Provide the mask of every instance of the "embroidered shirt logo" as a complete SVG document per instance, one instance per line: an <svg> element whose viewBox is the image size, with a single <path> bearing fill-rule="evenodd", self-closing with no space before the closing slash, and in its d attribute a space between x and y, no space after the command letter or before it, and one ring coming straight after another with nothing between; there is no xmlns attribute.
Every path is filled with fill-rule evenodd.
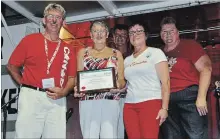
<svg viewBox="0 0 220 139"><path fill-rule="evenodd" d="M169 72L172 72L172 68L177 62L177 58L170 57L170 58L167 57L168 60Z"/></svg>
<svg viewBox="0 0 220 139"><path fill-rule="evenodd" d="M67 70L67 67L69 59L70 59L69 56L70 51L68 47L64 47L64 59L61 69L61 73L60 86L63 87L64 80L65 74L65 70Z"/></svg>
<svg viewBox="0 0 220 139"><path fill-rule="evenodd" d="M138 62L133 62L128 66L130 67L141 64L146 63L148 62L145 60Z"/></svg>
<svg viewBox="0 0 220 139"><path fill-rule="evenodd" d="M152 57L151 56L152 54L150 52L146 54L146 58Z"/></svg>

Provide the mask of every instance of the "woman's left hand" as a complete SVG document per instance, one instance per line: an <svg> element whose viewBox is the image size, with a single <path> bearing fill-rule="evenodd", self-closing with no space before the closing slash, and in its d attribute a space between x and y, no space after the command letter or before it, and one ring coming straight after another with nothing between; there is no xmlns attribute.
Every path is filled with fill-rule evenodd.
<svg viewBox="0 0 220 139"><path fill-rule="evenodd" d="M156 119L160 119L160 121L159 125L161 126L164 121L165 121L168 116L168 111L164 109L160 109L156 118Z"/></svg>
<svg viewBox="0 0 220 139"><path fill-rule="evenodd" d="M124 93L127 89L127 87L125 87L121 89L110 89L110 93Z"/></svg>

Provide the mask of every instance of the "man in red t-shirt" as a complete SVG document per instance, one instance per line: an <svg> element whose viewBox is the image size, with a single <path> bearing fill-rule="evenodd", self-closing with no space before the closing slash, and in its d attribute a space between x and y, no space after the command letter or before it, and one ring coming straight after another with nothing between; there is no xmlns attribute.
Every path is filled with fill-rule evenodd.
<svg viewBox="0 0 220 139"><path fill-rule="evenodd" d="M164 51L168 59L170 74L171 93L170 97L169 110L169 114L168 119L164 123L161 128L163 136L163 139L183 139L187 138L192 139L208 139L207 114L207 106L206 97L209 85L210 85L211 73L212 69L210 59L203 49L200 44L193 40L184 40L179 38L179 32L176 26L176 21L171 17L165 17L161 22L161 37L165 44Z"/></svg>
<svg viewBox="0 0 220 139"><path fill-rule="evenodd" d="M15 128L16 130L15 137L20 139L29 138L66 138L66 96L73 87L75 83L76 69L76 57L75 50L59 39L59 33L65 18L66 11L60 4L52 3L45 8L43 22L45 26L45 33L37 33L29 35L22 39L22 40L15 49L11 56L7 67L12 77L21 87L18 103L18 115ZM19 68L23 66L23 71L21 75Z"/></svg>

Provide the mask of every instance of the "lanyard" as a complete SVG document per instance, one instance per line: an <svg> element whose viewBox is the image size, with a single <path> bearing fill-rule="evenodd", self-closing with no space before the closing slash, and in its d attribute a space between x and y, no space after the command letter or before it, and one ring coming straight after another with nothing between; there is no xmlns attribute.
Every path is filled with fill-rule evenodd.
<svg viewBox="0 0 220 139"><path fill-rule="evenodd" d="M54 60L54 59L56 56L60 47L61 42L60 39L55 50L49 62L48 55L48 45L46 39L44 40L45 42L45 51L47 59L47 74L49 74L49 70Z"/></svg>

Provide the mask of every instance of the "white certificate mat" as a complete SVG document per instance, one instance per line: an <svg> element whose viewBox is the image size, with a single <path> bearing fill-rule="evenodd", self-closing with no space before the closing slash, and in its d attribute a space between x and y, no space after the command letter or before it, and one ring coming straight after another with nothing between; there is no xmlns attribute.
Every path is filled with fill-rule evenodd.
<svg viewBox="0 0 220 139"><path fill-rule="evenodd" d="M79 83L78 84L78 88L80 92L89 91L99 90L106 89L115 88L116 86L115 82L115 78L114 69L112 68L107 68L105 69L96 70L92 70L86 71L78 72L78 79Z"/></svg>

